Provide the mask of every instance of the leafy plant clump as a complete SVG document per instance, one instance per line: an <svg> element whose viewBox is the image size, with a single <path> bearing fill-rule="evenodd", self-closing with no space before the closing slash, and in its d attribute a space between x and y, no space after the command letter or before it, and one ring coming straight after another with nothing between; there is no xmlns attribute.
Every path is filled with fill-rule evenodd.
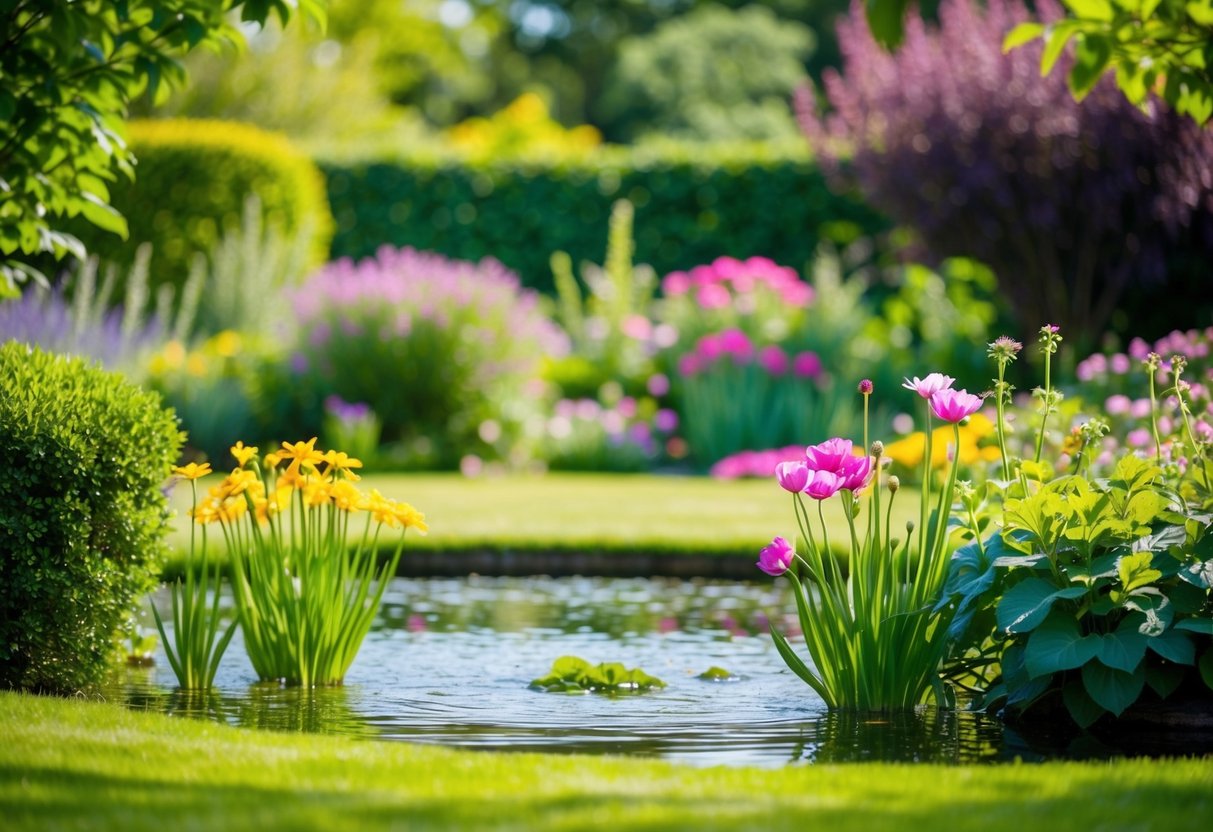
<svg viewBox="0 0 1213 832"><path fill-rule="evenodd" d="M647 691L666 687L666 683L638 668L628 669L621 663L615 662L592 665L586 660L573 656L563 656L555 660L549 673L532 681L530 687L544 692L616 694Z"/></svg>
<svg viewBox="0 0 1213 832"><path fill-rule="evenodd" d="M164 551L167 511L163 482L182 442L172 413L159 398L128 383L120 376L13 341L0 347L0 455L6 462L0 470L0 619L0 686L70 692L98 683L117 654L117 636L152 585Z"/></svg>

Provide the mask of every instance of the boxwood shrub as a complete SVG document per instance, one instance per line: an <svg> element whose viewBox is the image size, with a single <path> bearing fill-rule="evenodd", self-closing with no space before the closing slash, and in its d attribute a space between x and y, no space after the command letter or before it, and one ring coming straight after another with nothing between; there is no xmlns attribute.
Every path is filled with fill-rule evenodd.
<svg viewBox="0 0 1213 832"><path fill-rule="evenodd" d="M168 283L179 286L186 280L191 260L197 252L210 253L226 229L239 226L246 198L255 193L261 202L265 222L276 224L283 232L311 235L315 265L325 260L332 232L332 219L325 194L323 178L314 163L283 136L248 125L212 120L169 119L133 121L129 126L129 142L138 161L134 182L123 179L111 187L112 204L129 221L130 241L81 223L73 229L92 252L109 261L130 264L138 243L149 241L153 244L150 279L153 288Z"/></svg>
<svg viewBox="0 0 1213 832"><path fill-rule="evenodd" d="M823 238L844 241L886 230L887 221L857 196L832 194L807 152L747 146L707 148L675 145L659 148L605 148L583 160L463 162L439 158L407 158L391 161L321 162L336 224L332 256L361 258L373 255L381 245L408 246L469 260L491 256L518 273L526 286L548 292L553 288L548 258L554 250L567 251L575 262L599 259L605 247L611 204L623 197L635 204L635 260L653 265L660 274L709 262L722 254L742 258L758 254L803 270Z"/></svg>
<svg viewBox="0 0 1213 832"><path fill-rule="evenodd" d="M162 557L167 507L163 484L182 441L172 412L162 406L159 397L80 360L53 355L13 340L0 347L0 512L0 687L68 692L99 682L114 654L115 635L152 584Z"/></svg>

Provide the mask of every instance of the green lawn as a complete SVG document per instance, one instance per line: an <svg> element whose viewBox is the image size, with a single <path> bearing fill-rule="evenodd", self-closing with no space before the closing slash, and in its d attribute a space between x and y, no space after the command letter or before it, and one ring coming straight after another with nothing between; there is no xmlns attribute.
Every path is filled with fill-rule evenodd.
<svg viewBox="0 0 1213 832"><path fill-rule="evenodd" d="M970 830L1020 832L1030 829L1205 831L1213 814L1213 760L1129 761L976 767L868 764L799 767L774 770L716 768L707 770L624 758L475 753L401 744L251 731L125 710L117 705L0 693L0 806L4 830L193 830L200 832L359 829L667 830L672 829L814 830Z"/></svg>
<svg viewBox="0 0 1213 832"><path fill-rule="evenodd" d="M408 501L425 513L431 532L425 537L410 535L409 547L446 552L497 550L548 552L585 551L723 555L756 559L757 550L777 534L792 539L796 530L791 497L772 480L721 481L708 478L642 475L552 474L540 476L510 476L469 479L455 474L368 474L360 484L365 491L375 487L388 497ZM181 483L172 496L179 513L172 542L179 551L188 545L188 524L182 521L191 498L188 486ZM893 530L904 530L905 521L917 517L917 493L902 488L895 504ZM843 541L846 529L839 499L825 502L826 515L835 543ZM213 481L203 480L200 491Z"/></svg>

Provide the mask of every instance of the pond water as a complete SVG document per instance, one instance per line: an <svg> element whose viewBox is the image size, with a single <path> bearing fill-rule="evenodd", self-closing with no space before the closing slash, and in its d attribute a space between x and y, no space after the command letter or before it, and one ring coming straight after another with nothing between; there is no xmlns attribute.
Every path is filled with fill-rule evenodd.
<svg viewBox="0 0 1213 832"><path fill-rule="evenodd" d="M785 634L795 632L794 604L784 582L745 583L703 580L566 578L394 579L380 614L342 686L310 690L258 682L237 635L221 663L214 691L208 696L180 691L161 649L152 668L127 670L104 694L136 708L209 718L235 725L497 750L626 754L662 758L702 765L758 765L879 760L967 763L1016 759L1039 760L1060 752L1030 749L992 717L930 709L885 719L827 712L821 700L782 664L767 630L770 615ZM653 692L615 696L544 693L527 688L562 655L576 655L594 663L617 661L659 677L669 686ZM733 681L707 681L696 677L713 666L730 671ZM1076 756L1101 756L1108 750L1096 746ZM155 599L162 611L170 607L164 592Z"/></svg>

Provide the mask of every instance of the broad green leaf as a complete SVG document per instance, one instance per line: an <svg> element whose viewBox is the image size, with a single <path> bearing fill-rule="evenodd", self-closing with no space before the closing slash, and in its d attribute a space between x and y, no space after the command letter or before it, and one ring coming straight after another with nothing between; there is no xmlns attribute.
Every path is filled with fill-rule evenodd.
<svg viewBox="0 0 1213 832"><path fill-rule="evenodd" d="M1074 678L1063 687L1063 700L1071 716L1079 727L1084 729L1089 727L1107 712L1092 699L1085 689L1083 682Z"/></svg>
<svg viewBox="0 0 1213 832"><path fill-rule="evenodd" d="M1026 22L1018 25L1005 36L1002 45L1002 51L1006 53L1016 48L1041 37L1045 30L1044 25L1036 22Z"/></svg>
<svg viewBox="0 0 1213 832"><path fill-rule="evenodd" d="M1213 636L1213 619L1205 618L1189 618L1178 622L1174 625L1175 629L1195 632L1201 634Z"/></svg>
<svg viewBox="0 0 1213 832"><path fill-rule="evenodd" d="M1191 584L1182 582L1168 588L1168 597L1174 610L1178 614L1191 614L1198 613L1204 606L1208 597L1208 592Z"/></svg>
<svg viewBox="0 0 1213 832"><path fill-rule="evenodd" d="M1099 646L1096 658L1108 667L1130 673L1136 669L1144 657L1148 639L1138 631L1137 627L1127 620L1116 631L1098 636Z"/></svg>
<svg viewBox="0 0 1213 832"><path fill-rule="evenodd" d="M1147 646L1156 653L1171 662L1183 665L1192 665L1195 661L1195 650L1192 640L1184 633L1174 629L1165 631L1157 637L1146 639Z"/></svg>
<svg viewBox="0 0 1213 832"><path fill-rule="evenodd" d="M1204 652L1199 661L1198 668L1202 679L1208 688L1213 690L1213 647Z"/></svg>
<svg viewBox="0 0 1213 832"><path fill-rule="evenodd" d="M1172 665L1151 665L1146 668L1146 681L1149 686L1160 698L1165 699L1181 685L1186 676L1186 672L1182 668Z"/></svg>
<svg viewBox="0 0 1213 832"><path fill-rule="evenodd" d="M1043 579L1032 577L1021 582L1005 592L997 607L997 621L999 629L1006 633L1026 633L1037 627L1048 615L1055 601L1062 599L1073 599L1081 597L1088 592L1085 587L1067 587L1060 590L1053 584Z"/></svg>
<svg viewBox="0 0 1213 832"><path fill-rule="evenodd" d="M820 696L828 701L828 692L822 682L795 652L788 643L785 637L775 629L772 623L770 629L777 651L791 670L814 690Z"/></svg>
<svg viewBox="0 0 1213 832"><path fill-rule="evenodd" d="M1152 553L1147 551L1121 556L1117 562L1117 572L1122 585L1121 590L1126 593L1138 588L1152 583L1162 577L1162 572L1152 568L1153 557Z"/></svg>
<svg viewBox="0 0 1213 832"><path fill-rule="evenodd" d="M1109 668L1098 662L1091 662L1082 667L1082 680L1084 688L1094 702L1119 717L1126 708L1135 702L1140 695L1145 683L1145 671L1140 669L1135 674Z"/></svg>
<svg viewBox="0 0 1213 832"><path fill-rule="evenodd" d="M1031 634L1025 647L1025 665L1032 678L1080 667L1092 661L1099 651L1101 644L1099 637L1094 635L1083 636L1080 632L1077 621L1069 615L1053 613Z"/></svg>
<svg viewBox="0 0 1213 832"><path fill-rule="evenodd" d="M575 656L566 656L558 657L553 663L552 670L552 674L565 679L574 678L583 673L591 668L590 663L585 660Z"/></svg>
<svg viewBox="0 0 1213 832"><path fill-rule="evenodd" d="M1075 13L1076 17L1103 22L1109 22L1113 19L1114 13L1111 3L1106 0L1063 0L1064 4Z"/></svg>
<svg viewBox="0 0 1213 832"><path fill-rule="evenodd" d="M1202 26L1213 26L1213 4L1206 1L1204 2L1190 2L1185 5L1185 10L1190 18Z"/></svg>
<svg viewBox="0 0 1213 832"><path fill-rule="evenodd" d="M116 233L125 240L129 235L127 222L115 209L101 201L98 197L86 192L81 194L79 205L81 214L90 222L98 227Z"/></svg>
<svg viewBox="0 0 1213 832"><path fill-rule="evenodd" d="M1046 41L1041 60L1041 77L1046 76L1051 72L1066 46L1077 30L1074 25L1065 25L1074 21L1063 21L1048 29L1045 36Z"/></svg>
<svg viewBox="0 0 1213 832"><path fill-rule="evenodd" d="M737 678L728 670L718 666L711 666L705 671L699 674L696 678L707 681L729 681Z"/></svg>
<svg viewBox="0 0 1213 832"><path fill-rule="evenodd" d="M1213 559L1185 566L1179 573L1180 578L1189 584L1205 590L1213 588Z"/></svg>

